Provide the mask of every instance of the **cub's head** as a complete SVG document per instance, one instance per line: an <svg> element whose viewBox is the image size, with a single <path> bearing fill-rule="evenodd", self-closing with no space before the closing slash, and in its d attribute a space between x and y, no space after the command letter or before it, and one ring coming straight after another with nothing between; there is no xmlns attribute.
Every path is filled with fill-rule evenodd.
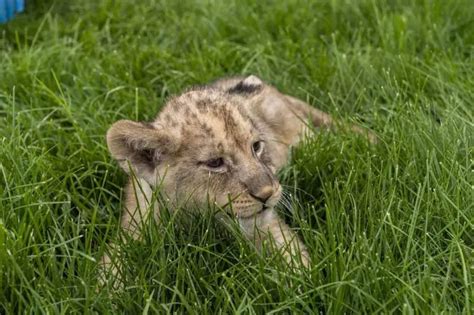
<svg viewBox="0 0 474 315"><path fill-rule="evenodd" d="M179 204L187 202L200 207L207 207L210 203L232 211L237 217L248 217L275 205L281 197L281 186L274 175L275 169L272 163L269 145L272 138L263 125L255 117L251 117L243 104L244 100L222 90L211 88L202 88L189 91L170 100L153 123L143 123L124 120L116 122L107 132L107 144L112 155L126 172L144 180L153 187L159 186L172 203Z"/></svg>

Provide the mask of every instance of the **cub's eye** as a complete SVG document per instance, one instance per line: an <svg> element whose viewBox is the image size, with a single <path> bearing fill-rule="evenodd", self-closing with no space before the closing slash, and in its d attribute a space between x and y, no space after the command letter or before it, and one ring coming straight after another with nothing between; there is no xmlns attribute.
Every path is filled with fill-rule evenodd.
<svg viewBox="0 0 474 315"><path fill-rule="evenodd" d="M252 149L255 154L259 155L263 150L264 145L263 141L257 141L252 144Z"/></svg>
<svg viewBox="0 0 474 315"><path fill-rule="evenodd" d="M216 159L212 159L205 162L206 166L210 168L218 168L224 165L224 161L223 158L214 158Z"/></svg>

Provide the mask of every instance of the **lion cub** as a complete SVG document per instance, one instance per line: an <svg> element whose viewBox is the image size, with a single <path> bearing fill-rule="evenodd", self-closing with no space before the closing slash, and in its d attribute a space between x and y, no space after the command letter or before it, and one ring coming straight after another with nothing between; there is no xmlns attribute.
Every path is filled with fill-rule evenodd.
<svg viewBox="0 0 474 315"><path fill-rule="evenodd" d="M152 123L146 123L123 120L116 122L107 132L108 149L126 173L131 175L125 190L125 207L122 219L122 228L134 238L139 238L141 222L152 211L155 217L159 218L159 210L152 201L154 188L159 185L160 192L166 196L172 205L187 200L195 206L208 207L210 202L233 215L239 223L245 235L259 247L264 240L270 239L288 262L309 266L310 258L306 248L300 239L277 214L274 209L282 194L282 188L275 174L287 161L289 148L299 143L308 128L308 123L316 127L332 127L333 121L329 115L293 97L285 95L253 75L246 77L221 79L209 85L191 89L169 100L157 117ZM117 267L113 267L109 256L102 257L102 269L117 273ZM353 125L353 131L366 134L371 141L375 139L372 135Z"/></svg>

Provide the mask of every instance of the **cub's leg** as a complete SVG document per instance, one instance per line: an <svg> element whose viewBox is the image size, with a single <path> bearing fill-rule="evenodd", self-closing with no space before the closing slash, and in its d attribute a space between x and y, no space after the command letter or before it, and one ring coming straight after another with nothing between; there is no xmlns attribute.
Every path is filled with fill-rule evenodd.
<svg viewBox="0 0 474 315"><path fill-rule="evenodd" d="M149 215L151 210L156 217L158 212L157 204L152 202L153 195L153 191L149 184L144 179L134 179L130 178L125 188L125 202L124 209L121 220L121 228L134 239L138 240L141 234L140 229L144 221ZM120 247L112 243L108 246L107 253L103 255L100 262L99 281L102 286L106 283L108 277L113 280L114 288L118 289L123 286L121 274L122 270ZM126 238L122 238L122 242L126 242ZM114 260L110 257L115 256Z"/></svg>
<svg viewBox="0 0 474 315"><path fill-rule="evenodd" d="M262 249L264 242L269 242L273 244L275 250L279 250L287 262L291 265L309 267L310 263L310 258L306 247L298 236L278 215L274 209L268 209L254 216L246 218L239 218L239 223L247 238L254 242L258 249Z"/></svg>
<svg viewBox="0 0 474 315"><path fill-rule="evenodd" d="M369 130L363 128L353 124L349 125L344 125L341 123L336 121L328 114L298 99L288 95L284 95L288 101L289 109L294 112L295 115L304 120L307 118L309 118L315 127L321 127L330 129L343 128L341 129L347 128L352 131L361 135L366 136L371 143L377 143L377 137L374 133Z"/></svg>

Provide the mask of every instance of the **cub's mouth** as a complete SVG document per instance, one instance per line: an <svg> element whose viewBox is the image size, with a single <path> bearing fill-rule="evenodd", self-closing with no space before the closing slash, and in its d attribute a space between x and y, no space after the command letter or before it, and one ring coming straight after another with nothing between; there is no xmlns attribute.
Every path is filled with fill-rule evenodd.
<svg viewBox="0 0 474 315"><path fill-rule="evenodd" d="M263 205L261 209L254 214L257 215L262 213L269 209L270 209L270 207L266 205Z"/></svg>
<svg viewBox="0 0 474 315"><path fill-rule="evenodd" d="M272 205L262 204L253 203L249 205L241 207L233 207L232 215L238 218L251 218L263 213L267 210L272 208Z"/></svg>
<svg viewBox="0 0 474 315"><path fill-rule="evenodd" d="M275 185L272 195L264 200L259 200L255 198L250 194L243 192L233 196L230 193L217 195L214 200L215 200L214 204L231 216L234 216L238 218L250 218L263 213L267 210L272 209L278 204L282 196L282 189L281 185Z"/></svg>

